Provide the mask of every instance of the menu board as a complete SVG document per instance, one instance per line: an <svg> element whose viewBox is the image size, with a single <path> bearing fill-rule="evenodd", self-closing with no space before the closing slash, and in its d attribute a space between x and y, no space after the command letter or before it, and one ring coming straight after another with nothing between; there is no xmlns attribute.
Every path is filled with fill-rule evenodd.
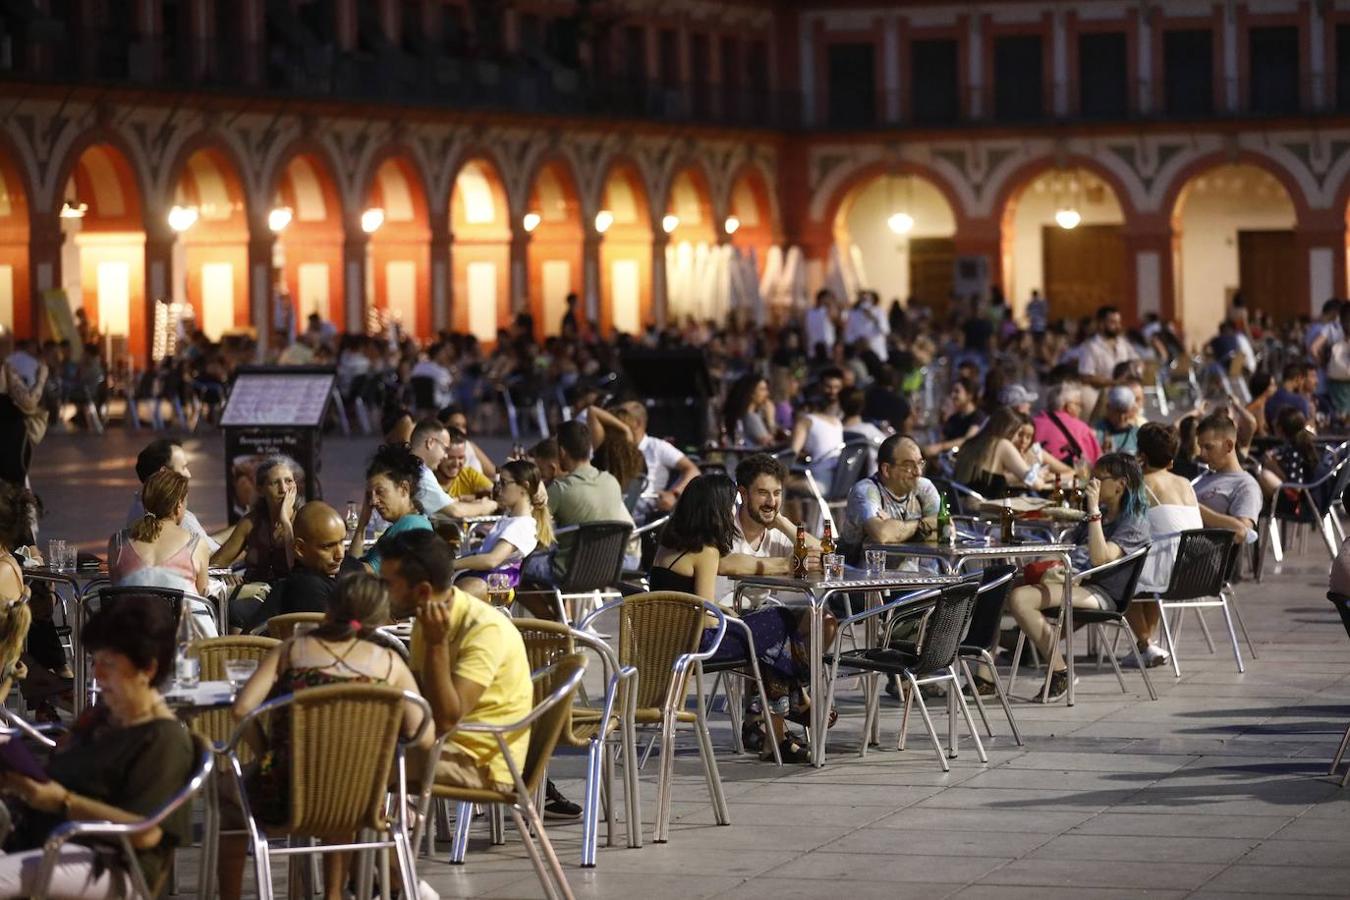
<svg viewBox="0 0 1350 900"><path fill-rule="evenodd" d="M220 424L227 427L256 426L284 426L321 427L336 377L331 370L287 370L282 367L240 372L232 389Z"/></svg>

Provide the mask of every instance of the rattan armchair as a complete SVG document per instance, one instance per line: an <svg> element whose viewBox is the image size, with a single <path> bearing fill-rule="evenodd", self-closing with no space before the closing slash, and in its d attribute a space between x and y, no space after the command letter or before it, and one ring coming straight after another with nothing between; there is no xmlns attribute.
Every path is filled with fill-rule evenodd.
<svg viewBox="0 0 1350 900"><path fill-rule="evenodd" d="M311 623L316 626L325 620L325 614L317 612L298 612L281 614L273 617L255 628L252 634L259 635L266 635L277 640L287 640L293 636L297 625Z"/></svg>
<svg viewBox="0 0 1350 900"><path fill-rule="evenodd" d="M224 752L236 785L254 859L259 897L268 900L272 897L271 857L394 848L403 885L417 885L414 856L407 829L407 794L406 747L417 742L433 720L428 704L421 696L386 685L364 684L330 684L279 697L250 712L239 722ZM292 837L292 846L273 848L252 813L239 749L250 732L276 714L290 716L289 806L286 823L266 827L265 832ZM407 702L422 710L422 723L411 737L404 739L401 733ZM297 838L336 841L319 846L295 845ZM374 832L376 840L359 841L363 829ZM391 768L395 776L391 792ZM215 834L209 837L214 850Z"/></svg>
<svg viewBox="0 0 1350 900"><path fill-rule="evenodd" d="M619 617L618 661L621 666L634 668L638 672L632 707L635 726L660 729L661 767L658 782L657 811L654 840L659 844L668 841L672 788L675 733L679 723L692 724L698 738L700 753L717 823L722 826L731 823L708 729L702 669L695 664L711 658L727 629L726 616L721 610L699 597L677 592L655 592L631 595L600 607L577 625L582 630L593 630L597 618L614 611ZM706 615L716 620L714 638L707 651L699 651ZM693 712L685 709L690 671L695 677L696 704Z"/></svg>
<svg viewBox="0 0 1350 900"><path fill-rule="evenodd" d="M496 804L509 808L547 898L574 898L572 891L547 835L534 798L545 781L548 764L571 710L572 701L584 675L586 660L581 653L573 653L560 658L549 667L533 674L538 700L530 713L518 721L499 725L463 722L436 741L433 759L439 757L444 742L456 732L468 732L493 735L512 776L513 790L478 789L437 784L430 778L424 779L418 805L418 826L413 839L413 846L421 845L423 823L427 821L430 802L433 797L458 802L462 816L474 804ZM529 728L530 732L527 754L523 764L512 756L507 737Z"/></svg>

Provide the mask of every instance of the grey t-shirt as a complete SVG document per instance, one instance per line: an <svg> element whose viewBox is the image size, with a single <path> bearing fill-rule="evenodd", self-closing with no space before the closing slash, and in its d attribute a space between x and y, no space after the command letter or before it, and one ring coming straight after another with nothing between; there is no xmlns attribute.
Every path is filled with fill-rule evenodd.
<svg viewBox="0 0 1350 900"><path fill-rule="evenodd" d="M1125 555L1151 543L1151 533L1146 515L1121 515L1113 521L1103 521L1103 535L1106 541L1117 544ZM1080 573L1092 567L1088 543L1088 524L1084 522L1077 525L1066 537L1064 542L1076 545L1070 556L1074 572Z"/></svg>
<svg viewBox="0 0 1350 900"><path fill-rule="evenodd" d="M1263 503L1261 490L1256 480L1244 471L1234 472L1211 472L1203 475L1195 485L1195 493L1199 503L1221 514L1256 521L1260 515Z"/></svg>

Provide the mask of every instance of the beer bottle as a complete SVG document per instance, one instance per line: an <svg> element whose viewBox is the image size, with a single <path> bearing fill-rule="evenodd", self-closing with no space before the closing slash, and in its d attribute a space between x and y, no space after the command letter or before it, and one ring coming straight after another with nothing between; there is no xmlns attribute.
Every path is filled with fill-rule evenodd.
<svg viewBox="0 0 1350 900"><path fill-rule="evenodd" d="M806 533L804 525L798 524L797 533L793 556L793 568L792 572L793 578L804 580L807 576L807 567L808 549L806 543Z"/></svg>
<svg viewBox="0 0 1350 900"><path fill-rule="evenodd" d="M937 516L937 539L939 544L943 546L953 546L955 542L955 532L948 507L946 497L942 496L940 500L940 506Z"/></svg>
<svg viewBox="0 0 1350 900"><path fill-rule="evenodd" d="M1001 543L1008 545L1015 543L1015 517L1011 506L1005 504L1001 509Z"/></svg>
<svg viewBox="0 0 1350 900"><path fill-rule="evenodd" d="M823 528L823 534L821 540L821 556L834 554L836 550L836 545L832 533L832 527L829 521L825 521Z"/></svg>
<svg viewBox="0 0 1350 900"><path fill-rule="evenodd" d="M1062 485L1061 476L1057 473L1055 477L1054 487L1049 497L1049 505L1053 507L1065 506L1065 493Z"/></svg>

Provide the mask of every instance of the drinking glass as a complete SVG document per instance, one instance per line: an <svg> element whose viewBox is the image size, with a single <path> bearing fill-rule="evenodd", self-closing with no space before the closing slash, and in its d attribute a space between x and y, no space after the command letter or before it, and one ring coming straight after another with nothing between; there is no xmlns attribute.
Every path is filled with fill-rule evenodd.
<svg viewBox="0 0 1350 900"><path fill-rule="evenodd" d="M224 661L224 670L227 678L233 688L237 691L250 679L258 667L259 661L255 659L230 659Z"/></svg>
<svg viewBox="0 0 1350 900"><path fill-rule="evenodd" d="M54 571L59 572L63 570L66 551L66 542L63 540L52 539L48 541L48 550L46 560L47 567Z"/></svg>
<svg viewBox="0 0 1350 900"><path fill-rule="evenodd" d="M200 660L195 656L184 654L178 656L175 667L175 676L176 687L185 690L194 690L199 685L200 673Z"/></svg>
<svg viewBox="0 0 1350 900"><path fill-rule="evenodd" d="M822 556L822 567L825 580L840 580L843 576L843 570L844 560L842 555L838 554L826 554Z"/></svg>
<svg viewBox="0 0 1350 900"><path fill-rule="evenodd" d="M886 550L872 549L865 551L866 570L869 575L878 575L885 572L886 568Z"/></svg>
<svg viewBox="0 0 1350 900"><path fill-rule="evenodd" d="M487 599L492 606L502 607L508 606L511 601L513 591L509 574L500 572L492 572L487 575Z"/></svg>
<svg viewBox="0 0 1350 900"><path fill-rule="evenodd" d="M77 568L77 547L72 543L65 544L65 549L62 572L75 572Z"/></svg>

